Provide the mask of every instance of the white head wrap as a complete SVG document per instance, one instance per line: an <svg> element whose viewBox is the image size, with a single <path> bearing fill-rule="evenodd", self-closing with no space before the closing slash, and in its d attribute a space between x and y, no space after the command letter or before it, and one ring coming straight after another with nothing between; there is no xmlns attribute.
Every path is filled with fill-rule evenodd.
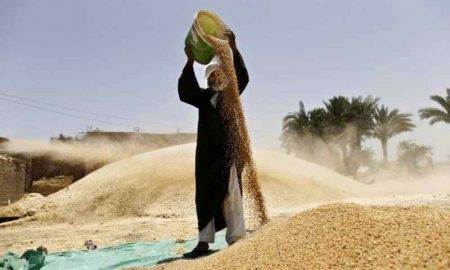
<svg viewBox="0 0 450 270"><path fill-rule="evenodd" d="M220 68L219 64L210 64L212 65L208 65L205 70L205 79L209 79L208 78L211 74L213 72L219 69L220 69Z"/></svg>

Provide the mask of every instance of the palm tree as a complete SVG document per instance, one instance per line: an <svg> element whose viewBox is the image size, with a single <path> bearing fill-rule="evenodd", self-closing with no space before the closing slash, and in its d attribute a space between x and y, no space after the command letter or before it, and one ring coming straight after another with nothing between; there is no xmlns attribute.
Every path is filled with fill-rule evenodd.
<svg viewBox="0 0 450 270"><path fill-rule="evenodd" d="M329 127L328 114L326 110L322 108L316 108L309 111L308 112L308 129L311 134L321 139L326 140L327 138Z"/></svg>
<svg viewBox="0 0 450 270"><path fill-rule="evenodd" d="M328 115L329 133L332 137L332 139L339 147L341 154L341 159L342 165L340 171L345 174L349 174L349 159L350 161L348 148L349 138L349 122L351 118L350 107L350 102L348 98L341 96L330 98L327 102L323 102Z"/></svg>
<svg viewBox="0 0 450 270"><path fill-rule="evenodd" d="M379 99L369 95L365 98L361 97L362 96L352 98L350 104L350 122L355 128L352 148L356 157L360 154L362 146L363 137L370 135L370 130L374 127L373 115L376 109Z"/></svg>
<svg viewBox="0 0 450 270"><path fill-rule="evenodd" d="M324 108L316 108L306 111L303 102L300 102L298 112L290 113L283 118L283 131L280 138L282 142L282 147L286 149L288 153L293 153L297 156L316 163L335 168L339 159L339 154L333 146L328 140L336 136L330 135L329 114Z"/></svg>
<svg viewBox="0 0 450 270"><path fill-rule="evenodd" d="M282 129L283 129L281 137L282 143L282 147L286 148L287 151L290 152L298 147L298 143L297 141L299 137L308 133L309 119L302 101L299 101L299 112L290 113L283 118L283 125Z"/></svg>
<svg viewBox="0 0 450 270"><path fill-rule="evenodd" d="M359 164L359 157L361 152L363 137L369 135L369 131L373 126L373 113L380 98L375 98L369 95L365 98L361 97L354 97L350 100L347 98L342 96L334 97L326 102L324 104L329 115L329 120L331 128L331 133L335 135L335 139L340 146L342 157L344 172L347 174L354 174Z"/></svg>
<svg viewBox="0 0 450 270"><path fill-rule="evenodd" d="M445 90L447 91L447 97L436 95L431 96L431 100L432 100L438 103L443 109L430 107L424 108L419 110L419 112L421 119L430 119L430 124L432 125L438 122L450 123L450 88L449 88Z"/></svg>
<svg viewBox="0 0 450 270"><path fill-rule="evenodd" d="M382 147L384 164L388 162L388 153L387 148L388 140L394 136L399 134L403 132L411 131L415 126L411 121L411 114L405 113L399 113L398 109L391 110L391 112L387 106L382 105L381 107L376 107L375 111L373 115L374 119L374 125L371 131L371 135L376 138L380 140Z"/></svg>
<svg viewBox="0 0 450 270"><path fill-rule="evenodd" d="M328 102L323 102L325 106L328 116L330 127L330 132L335 135L339 135L344 131L348 124L350 117L350 103L347 97L339 96L338 97L334 97L328 100Z"/></svg>
<svg viewBox="0 0 450 270"><path fill-rule="evenodd" d="M398 158L399 165L403 166L412 172L418 172L420 168L419 163L426 161L429 165L427 166L432 166L432 148L428 146L424 145L419 145L413 142L409 141L403 141L399 143L397 148Z"/></svg>

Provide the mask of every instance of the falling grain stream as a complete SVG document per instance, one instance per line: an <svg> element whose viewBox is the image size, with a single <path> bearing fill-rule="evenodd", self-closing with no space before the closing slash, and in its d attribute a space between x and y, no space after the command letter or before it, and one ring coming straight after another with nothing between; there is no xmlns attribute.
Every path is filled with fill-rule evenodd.
<svg viewBox="0 0 450 270"><path fill-rule="evenodd" d="M227 153L232 161L243 167L243 185L245 194L249 198L245 200L250 211L251 218L256 220L259 226L265 224L269 221L264 199L258 180L256 166L253 158L250 139L243 110L239 95L238 83L233 62L232 52L227 41L220 40L209 36L208 40L213 46L215 54L218 58L220 69L225 74L227 83L224 85L223 94L223 99L220 107L222 116L225 120L226 127L228 132Z"/></svg>

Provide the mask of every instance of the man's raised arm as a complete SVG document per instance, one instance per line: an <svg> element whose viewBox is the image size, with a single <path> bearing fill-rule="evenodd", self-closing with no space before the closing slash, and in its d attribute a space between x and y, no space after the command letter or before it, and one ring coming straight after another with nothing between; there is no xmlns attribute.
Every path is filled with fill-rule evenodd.
<svg viewBox="0 0 450 270"><path fill-rule="evenodd" d="M234 67L235 69L238 82L238 86L240 94L242 94L242 93L246 87L249 81L249 76L243 59L240 53L237 48L235 34L229 28L225 33L228 38L230 46L233 52L233 57Z"/></svg>
<svg viewBox="0 0 450 270"><path fill-rule="evenodd" d="M179 79L178 84L178 91L180 100L184 102L194 106L198 108L203 101L209 99L211 95L208 91L200 87L196 78L193 66L194 65L194 61L190 54L190 50L188 46L185 47L185 52L188 58L187 62Z"/></svg>

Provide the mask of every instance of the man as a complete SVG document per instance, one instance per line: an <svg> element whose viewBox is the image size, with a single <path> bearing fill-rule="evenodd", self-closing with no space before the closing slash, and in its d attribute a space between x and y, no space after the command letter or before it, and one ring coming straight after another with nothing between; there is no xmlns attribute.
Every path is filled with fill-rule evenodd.
<svg viewBox="0 0 450 270"><path fill-rule="evenodd" d="M229 158L227 154L227 139L230 135L230 131L226 129L226 121L220 112L222 96L221 92L228 81L218 64L208 66L205 73L209 88L203 89L199 87L193 68L194 61L191 55L190 48L186 45L185 50L188 59L178 83L178 89L180 100L198 108L199 114L197 138L195 174L196 180L196 194L195 198L199 233L199 241L196 247L190 252L184 254L185 257L194 258L205 255L209 253L209 243L213 243L215 232L227 227L226 240L230 245L239 239L245 236L245 226L243 213L241 179L242 166ZM237 48L234 34L231 30L227 30L226 35L233 53L233 59L240 93L242 93L249 81L248 73L243 60Z"/></svg>

